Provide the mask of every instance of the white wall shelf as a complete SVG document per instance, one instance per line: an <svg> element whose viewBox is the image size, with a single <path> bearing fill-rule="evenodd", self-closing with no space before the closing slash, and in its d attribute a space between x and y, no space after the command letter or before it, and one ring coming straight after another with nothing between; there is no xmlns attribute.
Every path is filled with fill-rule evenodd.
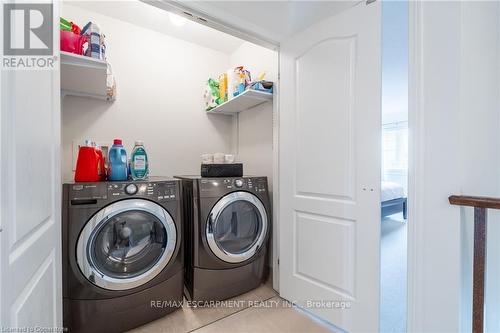
<svg viewBox="0 0 500 333"><path fill-rule="evenodd" d="M273 94L271 93L253 90L246 90L246 91L230 100L227 101L211 110L205 112L208 114L214 114L233 115L242 111L244 111L257 106L273 99Z"/></svg>
<svg viewBox="0 0 500 333"><path fill-rule="evenodd" d="M102 60L61 51L61 92L63 96L68 95L87 97L110 101L114 100L107 94L106 77L107 79L107 62Z"/></svg>

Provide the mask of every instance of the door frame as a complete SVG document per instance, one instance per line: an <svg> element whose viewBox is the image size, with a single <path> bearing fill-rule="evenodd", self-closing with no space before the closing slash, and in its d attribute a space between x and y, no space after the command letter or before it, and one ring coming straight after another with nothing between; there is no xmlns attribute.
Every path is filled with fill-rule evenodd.
<svg viewBox="0 0 500 333"><path fill-rule="evenodd" d="M409 28L408 45L409 49L408 102L408 128L412 135L408 140L409 159L408 178L408 196L409 200L407 242L408 246L407 259L407 332L415 332L419 326L418 322L422 318L422 305L418 296L422 287L419 273L422 266L421 249L424 247L422 225L416 222L421 214L420 202L424 195L424 190L416 180L423 175L423 160L425 147L422 141L424 137L423 106L421 102L423 81L421 74L422 70L423 46L422 42L424 25L422 18L422 5L420 1L409 1ZM228 20L210 16L210 24L194 19L197 22L277 52L278 60L278 82L275 82L273 104L273 173L272 236L273 288L279 292L279 232L280 228L279 205L280 192L279 187L279 164L280 100L279 79L280 49L279 42L267 40L262 36L235 26ZM203 16L207 15L179 0L167 1L162 0L155 6L168 11L178 12L182 9ZM151 5L155 5L153 1L141 0Z"/></svg>
<svg viewBox="0 0 500 333"><path fill-rule="evenodd" d="M420 1L409 1L408 16L409 27L408 46L408 131L413 134L408 138L408 203L407 256L407 332L416 332L420 326L418 322L422 317L423 304L419 304L420 299L418 295L423 288L421 281L423 281L421 274L423 268L421 250L425 246L424 241L423 226L418 222L422 211L420 203L425 194L423 186L417 180L423 178L424 168L423 162L425 155L424 133L423 106L422 100L423 96L422 90L423 32L422 5Z"/></svg>

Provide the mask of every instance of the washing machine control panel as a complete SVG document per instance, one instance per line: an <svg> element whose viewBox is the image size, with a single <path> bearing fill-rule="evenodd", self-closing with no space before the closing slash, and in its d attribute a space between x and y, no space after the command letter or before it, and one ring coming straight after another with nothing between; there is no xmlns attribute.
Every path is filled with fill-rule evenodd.
<svg viewBox="0 0 500 333"><path fill-rule="evenodd" d="M150 182L144 183L140 182L128 183L121 183L117 182L108 184L108 195L110 198L141 197L149 198L153 200L177 200L178 198L177 182Z"/></svg>
<svg viewBox="0 0 500 333"><path fill-rule="evenodd" d="M131 195L133 195L137 193L138 192L138 188L136 184L129 184L125 186L125 193Z"/></svg>
<svg viewBox="0 0 500 333"><path fill-rule="evenodd" d="M94 201L98 200L107 199L107 191L105 186L100 186L100 184L92 183L76 183L71 186L69 196L70 200L75 201L82 201L84 202L90 200L94 200Z"/></svg>

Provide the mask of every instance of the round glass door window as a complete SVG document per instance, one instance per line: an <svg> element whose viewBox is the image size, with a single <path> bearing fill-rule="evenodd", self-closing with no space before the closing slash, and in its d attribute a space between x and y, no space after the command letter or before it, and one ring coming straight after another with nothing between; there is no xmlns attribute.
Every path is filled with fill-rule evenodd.
<svg viewBox="0 0 500 333"><path fill-rule="evenodd" d="M120 213L110 218L97 232L95 236L90 243L91 259L98 270L109 277L120 278L126 278L140 275L151 269L161 257L165 249L167 242L167 232L161 221L154 215L146 211L134 210Z"/></svg>
<svg viewBox="0 0 500 333"><path fill-rule="evenodd" d="M225 261L235 263L245 261L254 255L262 245L265 239L268 224L266 211L260 200L252 194L245 192L236 192L223 197L213 208L207 224L207 240L212 251L216 256Z"/></svg>
<svg viewBox="0 0 500 333"><path fill-rule="evenodd" d="M78 265L81 271L88 280L99 287L112 290L124 290L133 288L143 285L155 277L165 268L173 254L176 246L176 227L169 213L157 204L146 200L138 199L131 199L114 203L106 207L95 215L86 224L79 237L76 255Z"/></svg>

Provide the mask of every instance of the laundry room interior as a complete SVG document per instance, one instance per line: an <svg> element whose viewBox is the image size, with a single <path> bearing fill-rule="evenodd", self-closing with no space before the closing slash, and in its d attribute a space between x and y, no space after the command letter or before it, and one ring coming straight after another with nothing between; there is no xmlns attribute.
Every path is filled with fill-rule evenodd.
<svg viewBox="0 0 500 333"><path fill-rule="evenodd" d="M277 293L273 288L272 195L275 152L273 148L275 107L274 93L278 76L278 53L275 47L258 45L186 18L186 13L174 13L161 8L162 2L149 3L138 1L64 1L60 7L61 22L67 25L61 32L61 103L62 137L63 216L63 266L64 326L75 332L94 330L123 331L145 324L139 331L157 331L174 320L176 331L192 331L224 318L254 302L277 298ZM184 299L203 308L213 306L211 302L230 299L244 303L237 306L225 306L223 311L207 315L191 306L177 313L178 304L159 309L148 301L179 302ZM142 177L134 177L136 149L145 149L147 170ZM124 302L132 305L123 309L129 319L121 320L110 307ZM177 267L184 251L183 289L178 287L179 273ZM204 166L221 167L207 172L219 177L198 178ZM207 253L197 252L197 237L205 244ZM215 193L218 186L228 189L208 199L203 193ZM99 31L99 45L92 45L93 31ZM88 165L87 156L96 157L103 158ZM151 200L163 207L160 212L150 202L141 199ZM209 205L210 214L203 217L203 207ZM206 239L202 235L206 219L208 225ZM100 185L94 180L103 180L112 185ZM64 45L66 36L76 39ZM170 219L162 220L163 208ZM71 252L75 246L78 251L75 259ZM179 189L171 182L178 177ZM196 213L202 215L197 226ZM82 42L86 30L88 39ZM172 246L172 234L177 235ZM139 305L139 299L149 299ZM121 169L123 177L116 176Z"/></svg>
<svg viewBox="0 0 500 333"><path fill-rule="evenodd" d="M498 249L500 194L500 71L500 2L463 1L303 0L285 1L97 0L39 0L33 2L8 0L1 4L3 25L0 84L0 332L135 332L187 332L499 332L500 261L495 259Z"/></svg>

